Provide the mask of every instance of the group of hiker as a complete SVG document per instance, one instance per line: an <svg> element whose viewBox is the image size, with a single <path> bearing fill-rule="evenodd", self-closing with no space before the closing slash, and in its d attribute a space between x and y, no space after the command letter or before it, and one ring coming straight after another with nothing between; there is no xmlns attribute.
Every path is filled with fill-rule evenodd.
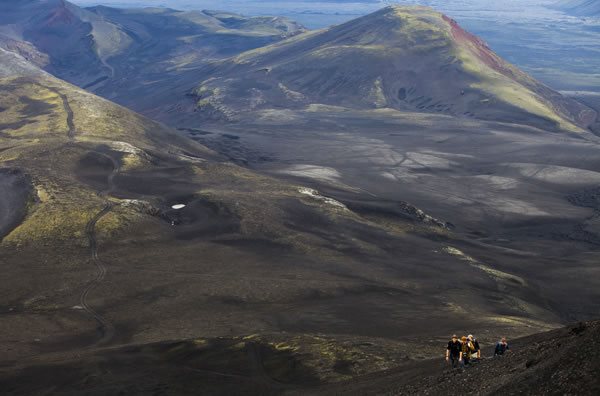
<svg viewBox="0 0 600 396"><path fill-rule="evenodd" d="M466 368L474 362L482 358L480 345L477 339L473 335L463 336L459 339L457 335L453 335L451 340L448 343L446 354L446 361L452 364L452 368ZM509 349L507 341L505 337L501 337L503 338L495 344L494 357L503 356Z"/></svg>

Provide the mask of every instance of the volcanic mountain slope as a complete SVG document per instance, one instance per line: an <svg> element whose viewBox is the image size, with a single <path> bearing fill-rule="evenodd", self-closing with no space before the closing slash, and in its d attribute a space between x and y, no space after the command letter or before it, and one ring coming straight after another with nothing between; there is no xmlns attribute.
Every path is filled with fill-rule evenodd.
<svg viewBox="0 0 600 396"><path fill-rule="evenodd" d="M560 394L595 395L600 391L600 378L597 374L600 369L600 351L594 347L600 339L600 321L590 321L577 323L563 328L510 341L512 351L500 358L493 358L493 345L483 347L482 355L485 359L463 372L444 368L443 360L417 362L399 369L360 378L345 385L325 387L315 392L315 394L388 395L460 395L466 392L481 395L556 395Z"/></svg>
<svg viewBox="0 0 600 396"><path fill-rule="evenodd" d="M63 78L71 78L74 83L83 83L91 81L110 72L110 66L106 63L107 59L127 49L132 43L131 38L117 26L64 0L25 0L17 2L1 2L0 7L0 41L6 48L16 41L28 43L32 49L20 51L27 57L32 58L30 54L43 53L43 58L39 60L39 64L50 72Z"/></svg>
<svg viewBox="0 0 600 396"><path fill-rule="evenodd" d="M181 86L190 87L197 79L196 69L212 60L221 59L238 54L246 50L264 46L305 31L303 27L285 18L277 17L259 17L247 18L236 14L205 11L182 12L163 8L157 9L135 9L127 10L104 7L95 7L88 10L117 25L134 40L128 50L111 58L110 62L115 71L115 78L88 84L86 88L92 89L99 95L113 99L130 108L152 114L154 108L173 96L180 96L185 89L177 89Z"/></svg>
<svg viewBox="0 0 600 396"><path fill-rule="evenodd" d="M83 9L63 0L27 0L16 2L3 2L0 6L0 44L6 48L19 49L21 53L30 59L37 59L38 64L54 75L85 88L101 89L104 96L134 97L137 93L129 93L128 89L169 77L169 72L178 72L208 60L220 59L250 49L262 46L303 31L302 27L284 18L246 18L232 14L204 12L182 12L166 9L149 9L125 10L102 7Z"/></svg>
<svg viewBox="0 0 600 396"><path fill-rule="evenodd" d="M387 109L356 109L319 105L247 113L255 121L212 130L193 129L192 134L220 135L228 141L247 144L253 131L273 147L280 143L282 164L266 160L276 178L235 166L214 153L160 125L55 78L36 67L42 59L29 44L13 39L9 51L0 49L0 254L3 267L0 312L0 388L19 393L25 377L28 386L43 378L28 370L39 367L55 391L68 382L84 389L101 382L96 370L115 373L112 350L129 365L152 361L147 375L158 379L163 369L177 383L184 376L223 393L282 388L281 383L337 381L399 365L408 357L433 357L451 332L475 332L483 342L493 342L498 334L523 335L554 327L572 318L589 317L598 311L598 171L597 143L588 135L552 134L536 128ZM92 360L93 369L72 370L64 382L47 365L64 369L80 354ZM163 391L163 381L143 391ZM170 357L183 366L168 367ZM407 201L428 207L426 213Z"/></svg>
<svg viewBox="0 0 600 396"><path fill-rule="evenodd" d="M345 204L300 184L284 182L223 162L218 155L158 124L50 76L16 54L0 49L0 167L0 215L3 221L0 261L3 265L0 313L0 366L8 368L68 360L76 353L126 344L133 345L198 337L230 337L234 342L222 352L227 356L239 353L240 338L254 336L277 351L302 348L302 362L318 380L340 379L393 366L406 352L406 345L420 344L423 357L435 351L437 342L422 336L428 332L433 339L460 326L482 331L492 329L510 334L528 334L537 329L555 327L562 317L531 281L494 268L497 259L519 265L522 258L496 250L483 263L474 258L489 250L452 233L449 225L400 200L378 201L346 186L337 191ZM456 285L456 277L444 276L450 266L465 279ZM19 215L4 222L5 212Z"/></svg>
<svg viewBox="0 0 600 396"><path fill-rule="evenodd" d="M452 395L464 394L465 391L483 395L506 394L527 394L536 395L565 394L594 395L600 393L600 378L597 374L600 370L600 349L591 347L600 341L600 321L582 322L550 332L534 335L511 342L513 351L502 358L489 359L475 366L472 371L460 374L446 373L440 376L436 375L415 382L410 386L400 388L396 386L392 393L401 395L428 394L443 394ZM485 351L488 357L492 356L492 346Z"/></svg>
<svg viewBox="0 0 600 396"><path fill-rule="evenodd" d="M192 93L196 99L198 109L208 116L235 119L239 113L268 108L300 109L313 104L335 105L355 109L392 108L405 111L449 114L455 116L518 123L579 131L593 121L595 113L586 107L551 90L497 56L478 38L463 30L456 22L428 7L386 7L372 14L325 30L309 32L264 48L249 51L226 61L218 62L200 73L207 77Z"/></svg>
<svg viewBox="0 0 600 396"><path fill-rule="evenodd" d="M570 14L586 17L596 17L600 16L600 0L562 0L557 3L552 5L553 7L564 11Z"/></svg>
<svg viewBox="0 0 600 396"><path fill-rule="evenodd" d="M195 395L199 390L212 395L246 394L277 395L429 395L433 394L460 395L469 392L481 395L549 395L562 394L597 395L600 390L600 352L593 346L600 342L600 323L596 321L578 324L548 332L510 341L512 351L500 358L492 358L493 345L484 345L483 352L484 360L463 372L449 369L443 362L443 344L437 358L426 360L406 360L395 368L358 376L350 380L333 382L321 381L309 367L303 364L303 354L298 350L282 344L276 345L262 342L256 338L197 339L112 349L93 354L87 354L54 364L40 364L17 370L0 370L0 381L8 394L43 394L49 391L58 394L78 394L84 392L89 395L117 394L122 391L132 395L157 393L179 395ZM60 392L55 388L60 382Z"/></svg>

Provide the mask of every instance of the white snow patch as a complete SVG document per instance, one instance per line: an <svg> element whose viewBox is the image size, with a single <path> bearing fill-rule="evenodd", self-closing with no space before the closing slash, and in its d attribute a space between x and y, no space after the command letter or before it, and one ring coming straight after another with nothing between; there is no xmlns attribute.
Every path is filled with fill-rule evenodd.
<svg viewBox="0 0 600 396"><path fill-rule="evenodd" d="M174 204L176 205L172 205L172 209L178 210L181 209L185 208L187 206L184 204Z"/></svg>
<svg viewBox="0 0 600 396"><path fill-rule="evenodd" d="M300 177L305 177L324 181L335 182L341 178L341 174L337 170L333 168L307 164L297 164L285 169L278 172L281 173L295 176Z"/></svg>
<svg viewBox="0 0 600 396"><path fill-rule="evenodd" d="M111 145L115 150L125 153L138 155L142 153L142 150L126 142L119 141L115 141L111 143Z"/></svg>
<svg viewBox="0 0 600 396"><path fill-rule="evenodd" d="M149 202L141 200L131 199L122 199L120 203L122 207L130 208L134 208L139 210L141 209L148 208L152 208L152 206Z"/></svg>
<svg viewBox="0 0 600 396"><path fill-rule="evenodd" d="M281 91L286 95L287 99L297 101L301 101L306 99L306 96L300 92L294 91L288 88L288 87L281 83L278 84L278 85Z"/></svg>
<svg viewBox="0 0 600 396"><path fill-rule="evenodd" d="M301 187L297 190L302 194L307 195L314 199L322 202L342 209L347 210L347 207L342 203L336 200L322 195L316 190L309 188L305 187Z"/></svg>
<svg viewBox="0 0 600 396"><path fill-rule="evenodd" d="M134 199L122 199L121 202L122 205L125 206L138 205L145 204L148 202Z"/></svg>

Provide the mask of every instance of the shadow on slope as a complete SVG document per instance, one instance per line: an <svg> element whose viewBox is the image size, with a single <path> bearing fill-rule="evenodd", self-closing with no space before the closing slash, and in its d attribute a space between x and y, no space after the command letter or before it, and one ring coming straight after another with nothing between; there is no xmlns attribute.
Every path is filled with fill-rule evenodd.
<svg viewBox="0 0 600 396"><path fill-rule="evenodd" d="M315 373L301 363L301 358L288 349L281 349L274 345L241 338L220 338L208 340L204 339L126 347L117 349L110 349L75 360L54 364L32 366L14 374L0 375L4 394L36 394L49 392L57 394L77 394L83 392L89 395L125 394L132 395L163 394L201 394L221 395L242 394L247 395L264 394L279 394L284 389L295 385L316 383ZM24 378L37 378L33 383Z"/></svg>
<svg viewBox="0 0 600 396"><path fill-rule="evenodd" d="M268 343L252 337L205 339L161 343L106 349L71 360L54 363L41 363L19 370L6 369L0 372L0 381L6 394L25 394L52 392L56 394L75 394L83 392L89 395L114 394L196 394L201 389L203 393L218 395L234 394L345 395L418 395L435 394L458 395L467 392L482 395L507 394L567 394L596 395L600 389L600 352L593 346L600 342L600 321L576 324L568 327L511 341L511 352L501 358L491 358L493 347L489 345L483 347L485 359L465 371L444 369L442 345L440 358L414 361L405 360L394 368L357 376L349 380L326 383L319 379L311 357L283 344ZM337 362L337 371L343 362Z"/></svg>
<svg viewBox="0 0 600 396"><path fill-rule="evenodd" d="M22 221L26 215L27 211L27 207L32 195L32 187L27 177L18 170L12 169L4 169L0 168L0 240L6 235Z"/></svg>

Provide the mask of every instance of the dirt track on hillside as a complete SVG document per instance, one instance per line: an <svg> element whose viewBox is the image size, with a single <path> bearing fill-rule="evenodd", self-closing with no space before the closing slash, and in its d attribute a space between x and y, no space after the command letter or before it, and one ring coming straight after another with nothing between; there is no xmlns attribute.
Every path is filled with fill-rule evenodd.
<svg viewBox="0 0 600 396"><path fill-rule="evenodd" d="M80 299L80 303L84 310L90 314L95 319L98 324L98 329L101 336L97 344L102 344L110 341L114 334L114 326L106 319L92 308L87 300L90 293L103 281L106 276L107 271L106 267L98 255L98 250L96 236L96 225L104 216L110 212L113 207L113 203L107 199L105 205L87 224L85 232L88 238L92 261L96 266L98 271L96 277L90 282L81 295ZM113 171L107 176L108 185L107 189L98 193L102 197L107 197L114 188L114 177L119 171L120 167L117 161L109 155L102 155L111 160L113 167Z"/></svg>

